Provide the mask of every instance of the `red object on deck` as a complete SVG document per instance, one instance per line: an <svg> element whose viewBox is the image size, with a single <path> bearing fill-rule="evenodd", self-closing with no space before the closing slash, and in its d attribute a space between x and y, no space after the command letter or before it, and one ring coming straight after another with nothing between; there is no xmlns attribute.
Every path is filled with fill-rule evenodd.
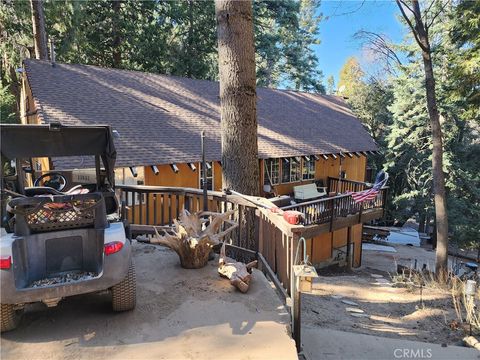
<svg viewBox="0 0 480 360"><path fill-rule="evenodd" d="M5 270L10 269L11 265L11 256L7 256L9 257L1 257L0 260L0 269L4 269Z"/></svg>
<svg viewBox="0 0 480 360"><path fill-rule="evenodd" d="M300 224L303 219L304 216L303 213L296 211L286 211L283 213L283 217L289 224L296 225Z"/></svg>

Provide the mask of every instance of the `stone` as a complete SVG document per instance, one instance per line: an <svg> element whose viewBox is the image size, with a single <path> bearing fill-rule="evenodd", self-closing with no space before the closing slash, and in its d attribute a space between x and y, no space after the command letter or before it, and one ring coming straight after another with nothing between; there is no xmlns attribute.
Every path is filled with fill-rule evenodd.
<svg viewBox="0 0 480 360"><path fill-rule="evenodd" d="M348 300L342 300L341 299L342 303L353 306L358 306L360 305L355 302Z"/></svg>
<svg viewBox="0 0 480 360"><path fill-rule="evenodd" d="M347 312L354 313L364 313L364 311L358 308L348 307L346 309Z"/></svg>

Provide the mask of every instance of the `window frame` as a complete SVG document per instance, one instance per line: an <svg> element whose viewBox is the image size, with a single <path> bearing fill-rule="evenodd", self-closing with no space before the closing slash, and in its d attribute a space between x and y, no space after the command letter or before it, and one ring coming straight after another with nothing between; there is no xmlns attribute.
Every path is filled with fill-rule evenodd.
<svg viewBox="0 0 480 360"><path fill-rule="evenodd" d="M282 172L281 177L282 184L286 184L290 183L301 182L302 176L302 167L301 160L299 161L296 160L295 157L285 157L287 158L282 158L282 164L281 168ZM284 164L287 164L286 161L288 158L288 181L285 180L284 168ZM291 166L294 164L296 166ZM295 175L296 174L295 178L293 175Z"/></svg>
<svg viewBox="0 0 480 360"><path fill-rule="evenodd" d="M276 185L280 184L280 159L278 158L271 158L267 159L264 159L263 164L263 185ZM273 176L274 172L273 166L275 165L276 167L276 176ZM270 177L267 173L267 168L269 168ZM276 182L273 180L276 179Z"/></svg>
<svg viewBox="0 0 480 360"><path fill-rule="evenodd" d="M303 156L302 159L302 169L301 173L302 177L302 180L306 180L306 181L315 179L316 165L316 161L314 157L313 156L307 161ZM310 164L307 167L306 164Z"/></svg>

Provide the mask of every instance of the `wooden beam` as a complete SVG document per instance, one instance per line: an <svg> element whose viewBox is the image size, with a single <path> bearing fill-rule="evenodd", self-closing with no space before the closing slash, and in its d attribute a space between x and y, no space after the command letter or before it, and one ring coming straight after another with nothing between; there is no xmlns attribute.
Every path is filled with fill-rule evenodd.
<svg viewBox="0 0 480 360"><path fill-rule="evenodd" d="M353 154L349 152L348 152L345 154L351 158L353 158Z"/></svg>
<svg viewBox="0 0 480 360"><path fill-rule="evenodd" d="M328 160L329 157L327 156L329 155L323 154L321 155L323 159Z"/></svg>
<svg viewBox="0 0 480 360"><path fill-rule="evenodd" d="M339 152L339 155L342 159L343 158L347 157L342 153L344 152Z"/></svg>
<svg viewBox="0 0 480 360"><path fill-rule="evenodd" d="M337 159L337 156L336 155L332 153L333 154L329 154L333 159Z"/></svg>

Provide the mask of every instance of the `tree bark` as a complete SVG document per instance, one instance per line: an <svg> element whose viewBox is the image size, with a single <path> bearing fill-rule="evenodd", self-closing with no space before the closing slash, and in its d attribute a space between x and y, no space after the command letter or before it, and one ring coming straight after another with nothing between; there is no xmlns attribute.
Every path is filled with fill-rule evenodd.
<svg viewBox="0 0 480 360"><path fill-rule="evenodd" d="M32 20L34 40L35 55L36 59L48 60L47 39L45 23L45 18L43 8L43 0L30 0L32 16Z"/></svg>
<svg viewBox="0 0 480 360"><path fill-rule="evenodd" d="M121 68L121 48L120 50L121 42L121 38L119 22L120 13L121 5L121 1L115 0L111 2L114 15L113 17L112 28L112 38L113 36L112 45L112 64L114 68Z"/></svg>
<svg viewBox="0 0 480 360"><path fill-rule="evenodd" d="M218 0L215 3L216 10L218 45L221 112L223 186L248 195L259 195L259 173L257 135L255 58L252 11L252 1ZM246 233L245 243L238 245L250 248L255 248L254 226L250 226ZM254 211L248 211L243 217L244 221L241 226L247 223L254 224Z"/></svg>
<svg viewBox="0 0 480 360"><path fill-rule="evenodd" d="M418 44L421 50L424 67L425 77L425 85L427 105L430 121L432 136L432 168L436 231L436 275L442 278L448 270L448 218L446 204L446 200L445 179L443 171L443 149L442 132L439 113L436 102L436 89L435 80L428 33L428 26L423 23L419 4L418 0L411 0L411 12L413 13L415 26L411 23L402 6L406 6L404 2L397 0L397 3L403 16L409 25Z"/></svg>

